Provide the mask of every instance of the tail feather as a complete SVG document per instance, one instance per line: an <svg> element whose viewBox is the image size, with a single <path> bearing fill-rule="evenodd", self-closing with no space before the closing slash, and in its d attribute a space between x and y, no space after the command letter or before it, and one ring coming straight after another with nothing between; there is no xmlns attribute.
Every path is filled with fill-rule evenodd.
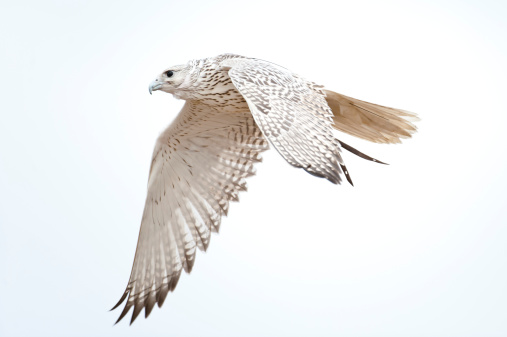
<svg viewBox="0 0 507 337"><path fill-rule="evenodd" d="M339 130L360 138L377 143L401 143L401 139L410 137L418 129L410 122L419 120L416 114L403 110L386 107L359 100L327 90L323 90L326 95L326 100L334 115L334 127Z"/></svg>

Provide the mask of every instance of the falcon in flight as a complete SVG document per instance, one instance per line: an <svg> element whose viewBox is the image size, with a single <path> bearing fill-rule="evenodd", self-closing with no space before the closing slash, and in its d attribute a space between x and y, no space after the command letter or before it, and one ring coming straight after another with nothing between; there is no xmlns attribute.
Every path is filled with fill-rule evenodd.
<svg viewBox="0 0 507 337"><path fill-rule="evenodd" d="M368 160L379 162L335 138L332 128L372 142L381 143L401 143L400 138L409 138L417 129L411 122L418 119L415 114L358 100L326 89L278 65L262 60L225 53L216 57L190 61L186 64L172 67L162 72L149 86L149 92L160 90L187 101L178 115L156 141L149 175L147 195L135 257L129 281L125 291L113 310L127 300L118 322L133 308L132 323L144 308L147 318L155 304L162 305L169 291L174 291L182 270L189 273L194 265L196 250L207 250L212 232L218 232L222 215L227 214L230 201L238 201L238 193L246 190L246 178L255 174L254 164L261 161L261 154L271 144L288 163L318 177L324 178L335 184L340 184L343 175L352 184L351 178L342 158L342 148Z"/></svg>

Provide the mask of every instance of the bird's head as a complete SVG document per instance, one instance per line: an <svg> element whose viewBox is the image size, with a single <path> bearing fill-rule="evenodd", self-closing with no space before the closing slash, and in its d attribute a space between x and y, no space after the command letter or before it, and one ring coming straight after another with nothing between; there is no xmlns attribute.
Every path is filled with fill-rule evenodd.
<svg viewBox="0 0 507 337"><path fill-rule="evenodd" d="M221 62L231 55L225 54L218 57L194 60L189 61L187 64L170 67L162 72L149 86L150 95L154 90L160 90L172 94L175 98L187 100L192 99L206 101L217 102L217 96L221 98L236 96L241 100L243 99L232 82L228 74L230 67L224 67Z"/></svg>
<svg viewBox="0 0 507 337"><path fill-rule="evenodd" d="M196 79L194 78L191 65L179 65L171 67L163 71L155 80L151 82L149 86L149 90L150 94L154 91L159 90L169 93L173 94L177 98L186 99L185 91L188 91L195 81Z"/></svg>

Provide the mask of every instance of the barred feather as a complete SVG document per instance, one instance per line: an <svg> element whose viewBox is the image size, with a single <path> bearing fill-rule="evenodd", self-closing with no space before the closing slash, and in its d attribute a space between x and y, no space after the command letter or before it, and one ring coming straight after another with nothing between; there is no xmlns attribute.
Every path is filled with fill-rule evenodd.
<svg viewBox="0 0 507 337"><path fill-rule="evenodd" d="M229 202L238 200L238 192L246 189L245 178L254 174L253 164L261 160L260 153L269 147L248 110L225 112L202 104L197 101L187 101L178 118L162 133L157 142L153 157L148 186L148 193L133 267L128 285L121 299L113 309L126 300L126 305L118 320L119 321L134 307L131 324L144 307L147 318L156 302L161 307L169 291L174 291L182 269L190 273L195 261L196 247L202 251L208 247L211 232L218 232L221 215L227 213Z"/></svg>

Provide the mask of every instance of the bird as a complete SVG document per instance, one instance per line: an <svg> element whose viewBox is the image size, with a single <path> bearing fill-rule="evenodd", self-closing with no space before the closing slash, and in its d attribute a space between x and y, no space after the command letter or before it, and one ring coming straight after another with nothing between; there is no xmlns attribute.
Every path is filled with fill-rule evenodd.
<svg viewBox="0 0 507 337"><path fill-rule="evenodd" d="M400 143L402 138L410 138L417 129L413 122L418 120L417 115L408 111L372 104L331 91L294 73L279 65L259 59L232 54L223 54L213 57L194 60L165 69L149 86L149 92L162 91L186 101L179 114L157 139L149 172L147 195L132 270L126 289L113 310L127 300L116 324L133 308L130 324L134 322L144 307L146 319L156 304L161 307L168 293L174 291L182 271L190 273L194 264L197 250L206 251L210 242L211 233L219 231L222 216L227 215L230 201L238 201L239 192L247 190L246 179L255 174L254 165L262 161L261 153L272 147L291 165L335 184L341 184L343 175L352 186L352 180L342 157L342 150L346 150L364 159L384 164L337 139L334 134L336 130L376 143Z"/></svg>

